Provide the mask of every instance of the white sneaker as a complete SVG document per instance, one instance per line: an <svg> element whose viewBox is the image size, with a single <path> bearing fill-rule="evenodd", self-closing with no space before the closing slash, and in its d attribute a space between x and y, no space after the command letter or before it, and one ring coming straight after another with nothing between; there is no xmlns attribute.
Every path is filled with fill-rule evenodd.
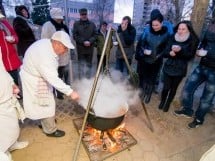
<svg viewBox="0 0 215 161"><path fill-rule="evenodd" d="M8 157L9 161L13 161L11 153L8 151L6 153Z"/></svg>
<svg viewBox="0 0 215 161"><path fill-rule="evenodd" d="M13 161L9 152L5 152L5 153L0 151L0 161Z"/></svg>
<svg viewBox="0 0 215 161"><path fill-rule="evenodd" d="M21 142L16 141L9 149L9 151L14 151L15 150L22 149L28 146L29 142L28 144L28 141L19 141Z"/></svg>

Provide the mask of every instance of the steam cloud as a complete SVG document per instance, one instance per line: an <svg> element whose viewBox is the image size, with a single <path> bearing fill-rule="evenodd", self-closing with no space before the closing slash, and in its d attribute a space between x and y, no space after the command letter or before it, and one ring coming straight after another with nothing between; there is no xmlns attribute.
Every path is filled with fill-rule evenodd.
<svg viewBox="0 0 215 161"><path fill-rule="evenodd" d="M137 101L139 92L135 90L129 85L128 86L128 82L122 80L123 76L122 75L119 71L114 70L110 70L111 75L111 79L108 75L104 75L100 74L100 76L96 87L97 87L94 94L94 98L92 103L92 107L94 111L96 116L111 118L117 117L123 115L127 112L128 108L129 105L136 102ZM89 99L90 93L92 89L94 78L92 79L84 79L80 80L77 82L75 82L75 85L76 89L80 95L80 99L79 103L86 109Z"/></svg>

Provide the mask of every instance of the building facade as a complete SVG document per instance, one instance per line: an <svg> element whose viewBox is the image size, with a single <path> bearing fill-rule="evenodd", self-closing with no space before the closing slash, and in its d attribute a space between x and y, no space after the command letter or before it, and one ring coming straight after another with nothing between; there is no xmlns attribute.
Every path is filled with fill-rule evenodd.
<svg viewBox="0 0 215 161"><path fill-rule="evenodd" d="M112 23L114 18L114 4L115 0L66 0L62 1L56 0L51 0L50 2L50 6L53 7L58 7L62 8L65 14L66 20L70 29L74 28L73 27L74 22L79 19L79 10L80 8L84 8L88 9L88 18L92 21L98 26L99 26L100 22L104 20L108 22L108 23ZM64 9L66 8L67 10Z"/></svg>

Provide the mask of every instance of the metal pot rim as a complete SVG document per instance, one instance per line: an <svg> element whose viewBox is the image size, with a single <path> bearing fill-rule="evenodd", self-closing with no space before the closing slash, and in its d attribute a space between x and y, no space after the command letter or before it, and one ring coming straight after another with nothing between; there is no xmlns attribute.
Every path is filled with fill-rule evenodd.
<svg viewBox="0 0 215 161"><path fill-rule="evenodd" d="M124 114L116 116L99 116L95 114L95 113L91 111L89 112L90 114L95 116L95 117L99 118L112 119L121 117L125 115L128 111L129 107L127 103L125 103L124 108L126 109Z"/></svg>

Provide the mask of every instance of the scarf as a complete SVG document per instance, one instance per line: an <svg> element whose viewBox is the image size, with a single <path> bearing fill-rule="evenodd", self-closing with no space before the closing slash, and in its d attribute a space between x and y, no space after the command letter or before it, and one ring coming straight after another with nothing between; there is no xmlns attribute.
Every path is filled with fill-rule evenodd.
<svg viewBox="0 0 215 161"><path fill-rule="evenodd" d="M30 25L34 25L33 21L32 20L32 19L24 17L25 16L17 15L17 17L19 17L26 21L26 22L32 24Z"/></svg>
<svg viewBox="0 0 215 161"><path fill-rule="evenodd" d="M190 33L185 34L183 35L179 35L177 32L175 35L175 40L178 42L183 42L187 40L189 38L190 34Z"/></svg>
<svg viewBox="0 0 215 161"><path fill-rule="evenodd" d="M55 27L56 31L59 31L63 29L65 32L69 34L69 31L66 25L62 23L60 23L60 24L55 21L52 19L50 19L50 21Z"/></svg>
<svg viewBox="0 0 215 161"><path fill-rule="evenodd" d="M16 16L24 20L24 22L25 20L28 25L32 30L33 31L37 30L39 28L33 23L32 19L24 17L25 16L18 15Z"/></svg>

